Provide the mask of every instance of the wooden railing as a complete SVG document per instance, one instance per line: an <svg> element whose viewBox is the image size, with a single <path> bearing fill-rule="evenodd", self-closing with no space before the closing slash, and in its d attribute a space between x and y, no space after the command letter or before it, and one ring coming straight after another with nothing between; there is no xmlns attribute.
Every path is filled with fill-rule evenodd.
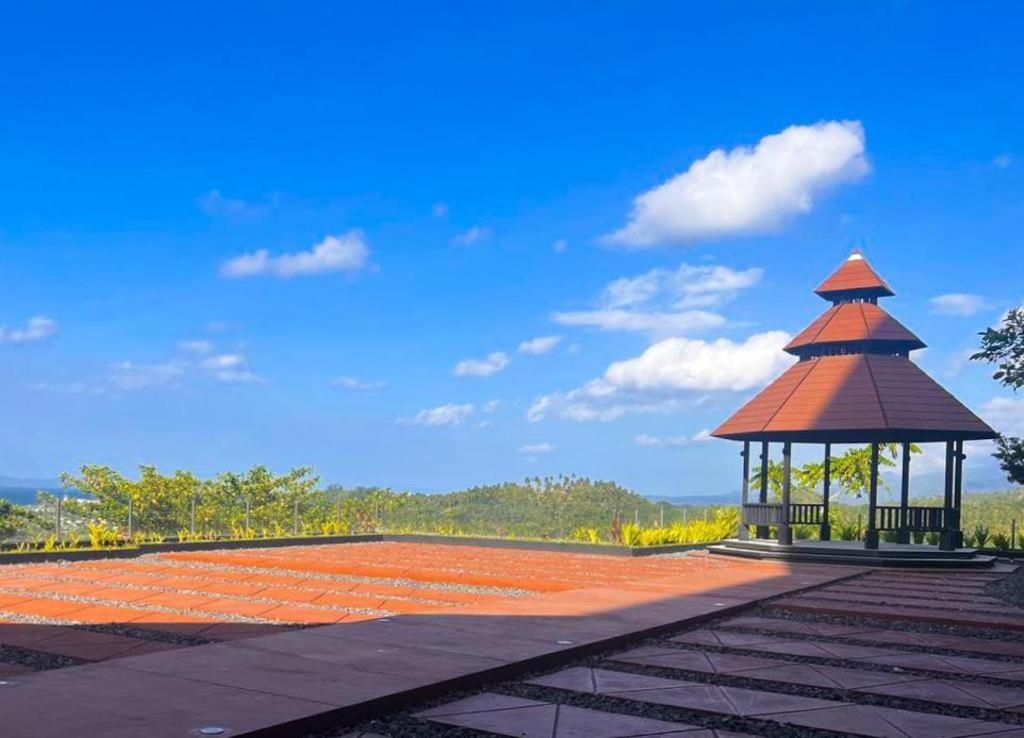
<svg viewBox="0 0 1024 738"><path fill-rule="evenodd" d="M783 523L783 505L779 503L748 503L743 506L742 523L746 525L755 525L759 526L778 525ZM790 524L801 524L819 525L822 523L824 506L819 504L792 503L790 507Z"/></svg>
<svg viewBox="0 0 1024 738"><path fill-rule="evenodd" d="M901 508L897 506L878 506L877 511L878 515L877 530L898 530L903 527L912 532L940 532L951 528L947 507L908 507L907 512L907 518L906 525L901 525Z"/></svg>

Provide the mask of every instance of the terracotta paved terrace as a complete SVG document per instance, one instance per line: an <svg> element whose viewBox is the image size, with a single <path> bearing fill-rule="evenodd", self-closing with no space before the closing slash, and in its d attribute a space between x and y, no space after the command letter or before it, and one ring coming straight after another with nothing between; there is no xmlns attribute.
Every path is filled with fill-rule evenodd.
<svg viewBox="0 0 1024 738"><path fill-rule="evenodd" d="M847 569L752 562L700 555L636 558L428 544L370 543L269 549L178 553L67 564L4 566L0 572L0 712L16 736L196 736L202 727L222 727L221 735L298 735L392 712L417 701L568 662L592 651L745 609L760 600L834 582L857 573Z"/></svg>
<svg viewBox="0 0 1024 738"><path fill-rule="evenodd" d="M131 559L0 567L0 647L0 676L23 672L33 665L62 665L142 654L211 642L259 636L311 625L358 621L407 614L469 609L587 587L616 587L636 580L680 571L680 559L636 559L555 554L542 552L397 543L366 544L160 554ZM722 562L705 559L699 568L721 568Z"/></svg>
<svg viewBox="0 0 1024 738"><path fill-rule="evenodd" d="M0 708L5 734L28 738L59 736L188 736L205 734L231 736L410 736L575 738L789 736L832 738L839 735L950 738L1024 736L1024 611L997 598L989 586L1010 570L935 573L786 564L697 555L637 558L409 543L358 544L165 554L58 565L0 567Z"/></svg>

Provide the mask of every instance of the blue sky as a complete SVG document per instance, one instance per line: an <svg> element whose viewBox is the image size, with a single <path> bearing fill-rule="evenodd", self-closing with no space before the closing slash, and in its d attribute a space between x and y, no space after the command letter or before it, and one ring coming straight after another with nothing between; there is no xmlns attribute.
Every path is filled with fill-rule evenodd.
<svg viewBox="0 0 1024 738"><path fill-rule="evenodd" d="M1005 430L1020 429L1024 405L963 359L979 330L1024 298L1020 275L1024 156L1018 7L994 3L616 3L516 3L360 6L338 4L25 4L7 9L0 37L3 91L0 101L0 367L0 473L44 477L93 461L127 470L143 462L210 473L264 462L277 469L310 463L329 481L428 491L557 472L612 478L648 494L720 493L736 488L737 447L701 437L780 369L777 332L797 332L826 306L810 290L858 246L898 292L885 306L930 345L917 359L959 397Z"/></svg>

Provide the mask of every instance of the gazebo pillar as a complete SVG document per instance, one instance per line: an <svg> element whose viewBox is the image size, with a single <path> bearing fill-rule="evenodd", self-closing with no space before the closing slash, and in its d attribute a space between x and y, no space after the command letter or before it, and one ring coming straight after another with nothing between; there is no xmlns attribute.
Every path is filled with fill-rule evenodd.
<svg viewBox="0 0 1024 738"><path fill-rule="evenodd" d="M820 527L819 538L823 541L829 541L831 529L830 526L830 497L831 475L831 443L825 442L823 473L823 497L822 520Z"/></svg>
<svg viewBox="0 0 1024 738"><path fill-rule="evenodd" d="M897 543L910 544L909 515L909 491L911 451L909 442L903 442L902 447L902 463L900 508L899 527L897 533Z"/></svg>
<svg viewBox="0 0 1024 738"><path fill-rule="evenodd" d="M744 521L744 517L746 513L746 507L748 503L749 489L750 459L750 441L745 441L741 452L743 471L743 475L741 487L741 501L740 520L738 532L738 536L739 540L749 540L749 531Z"/></svg>
<svg viewBox="0 0 1024 738"><path fill-rule="evenodd" d="M783 445L783 469L781 521L777 528L777 535L778 543L782 545L792 545L792 532L790 522L791 473L792 469L792 463L791 459L792 453L791 443L787 441Z"/></svg>
<svg viewBox="0 0 1024 738"><path fill-rule="evenodd" d="M879 545L879 535L876 527L879 454L879 445L876 441L871 443L869 494L867 529L865 533L865 549L877 549Z"/></svg>
<svg viewBox="0 0 1024 738"><path fill-rule="evenodd" d="M953 524L954 512L953 508L954 496L954 441L946 441L944 492L944 499L943 503L944 511L943 529L940 534L939 549L944 550L952 550L956 548L953 533Z"/></svg>
<svg viewBox="0 0 1024 738"><path fill-rule="evenodd" d="M768 501L768 470L770 461L769 456L769 444L766 440L761 443L760 463L760 479L759 502L765 505ZM764 525L757 526L755 534L757 539L769 539L769 527Z"/></svg>
<svg viewBox="0 0 1024 738"><path fill-rule="evenodd" d="M955 441L954 494L954 512L952 524L953 530L953 541L955 548L963 547L962 514L963 462L966 457L963 452L963 439Z"/></svg>

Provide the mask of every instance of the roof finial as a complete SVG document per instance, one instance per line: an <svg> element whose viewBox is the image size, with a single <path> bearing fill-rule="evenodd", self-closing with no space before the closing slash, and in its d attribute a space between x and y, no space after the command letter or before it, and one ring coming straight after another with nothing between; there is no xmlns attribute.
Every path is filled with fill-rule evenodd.
<svg viewBox="0 0 1024 738"><path fill-rule="evenodd" d="M861 249L858 247L854 247L847 261L852 261L863 260L863 255Z"/></svg>

